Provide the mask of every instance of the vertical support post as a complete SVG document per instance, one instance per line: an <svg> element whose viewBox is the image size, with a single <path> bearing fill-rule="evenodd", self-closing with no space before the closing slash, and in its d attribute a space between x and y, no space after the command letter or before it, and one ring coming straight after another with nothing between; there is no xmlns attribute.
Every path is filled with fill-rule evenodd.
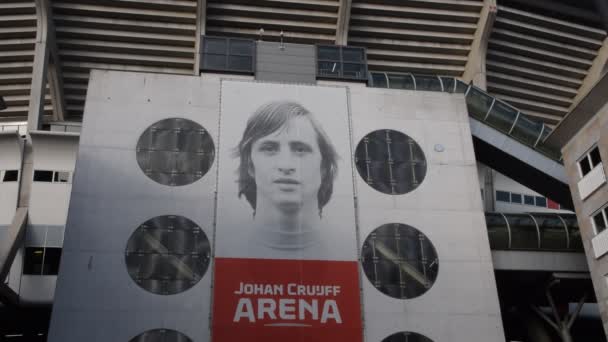
<svg viewBox="0 0 608 342"><path fill-rule="evenodd" d="M207 4L207 0L197 0L197 12L196 29L195 52L195 58L193 70L193 75L199 75L199 73L201 62L201 37L205 34L206 30L206 20Z"/></svg>
<svg viewBox="0 0 608 342"><path fill-rule="evenodd" d="M486 71L486 57L488 44L493 27L497 12L497 7L496 0L484 0L484 5L481 12L476 33L475 34L474 38L462 78L465 83L472 83L479 88L483 90L487 90Z"/></svg>
<svg viewBox="0 0 608 342"><path fill-rule="evenodd" d="M560 337L563 342L574 342L570 331L573 324L577 317L578 317L587 298L587 294L584 294L579 301L576 308L572 314L565 313L563 318L561 318L551 292L551 287L559 283L559 279L555 279L546 286L545 293L546 297L551 307L554 319L553 321L543 312L537 307L532 304L531 309L554 329Z"/></svg>
<svg viewBox="0 0 608 342"><path fill-rule="evenodd" d="M48 81L50 88L51 96L53 107L53 121L65 121L65 112L66 108L64 95L63 90L63 81L60 70L60 65L59 58L55 49L51 49L52 52L50 56L49 64L47 68L48 76Z"/></svg>
<svg viewBox="0 0 608 342"><path fill-rule="evenodd" d="M35 0L36 6L37 28L37 32L35 44L35 51L30 92L28 115L28 130L38 130L41 125L44 108L47 70L49 58L49 50L47 42L48 33L49 9L47 0Z"/></svg>
<svg viewBox="0 0 608 342"><path fill-rule="evenodd" d="M336 35L335 44L338 45L343 45L343 46L348 44L348 34L351 14L352 0L340 0L339 2L338 21L337 19Z"/></svg>

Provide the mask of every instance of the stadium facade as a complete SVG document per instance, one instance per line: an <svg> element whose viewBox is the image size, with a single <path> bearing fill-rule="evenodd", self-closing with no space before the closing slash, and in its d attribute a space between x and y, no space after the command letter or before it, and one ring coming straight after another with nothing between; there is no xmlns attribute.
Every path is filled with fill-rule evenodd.
<svg viewBox="0 0 608 342"><path fill-rule="evenodd" d="M528 1L422 0L399 1L262 0L258 1L124 0L17 0L0 3L0 94L6 107L0 113L0 256L1 340L230 341L244 339L269 341L285 339L375 341L561 341L605 339L608 323L606 268L608 205L604 160L608 160L606 86L608 7L603 1Z"/></svg>

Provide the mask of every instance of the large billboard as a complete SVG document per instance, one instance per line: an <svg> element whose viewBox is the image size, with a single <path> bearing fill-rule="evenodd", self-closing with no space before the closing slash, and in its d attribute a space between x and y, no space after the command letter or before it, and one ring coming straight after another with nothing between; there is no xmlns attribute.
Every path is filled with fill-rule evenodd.
<svg viewBox="0 0 608 342"><path fill-rule="evenodd" d="M357 259L357 233L354 204L351 143L347 93L345 88L274 84L234 81L223 81L221 88L220 134L219 146L213 313L212 341L223 342L250 339L265 341L283 341L296 338L322 342L339 340L362 341L359 281Z"/></svg>

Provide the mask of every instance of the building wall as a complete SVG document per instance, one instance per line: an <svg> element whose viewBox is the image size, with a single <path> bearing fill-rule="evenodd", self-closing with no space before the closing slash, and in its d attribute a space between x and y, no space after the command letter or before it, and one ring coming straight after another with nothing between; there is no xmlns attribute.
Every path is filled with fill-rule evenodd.
<svg viewBox="0 0 608 342"><path fill-rule="evenodd" d="M562 150L566 170L569 180L571 192L576 211L585 250L596 294L605 331L608 333L608 256L604 255L596 258L592 243L596 235L591 220L591 215L599 209L608 203L608 185L604 183L588 197L583 200L579 192L579 183L581 179L577 163L579 159L593 147L598 145L603 163L604 174L608 174L608 105L605 105L592 120L590 120ZM598 237L605 237L608 232L604 231Z"/></svg>
<svg viewBox="0 0 608 342"><path fill-rule="evenodd" d="M234 105L239 101L247 102L284 93L311 102L321 124L326 123L332 141L343 141L331 131L338 128L346 138L337 148L344 165L354 165L354 151L365 135L376 130L396 130L411 137L424 152L427 174L415 190L401 195L383 194L369 186L353 166L339 170L335 198L330 203L337 211L323 210L322 220L337 225L350 222L342 237L325 241L327 255L337 255L338 262L351 261L357 270L360 290L346 305L362 311L362 331L354 331L354 341L381 341L390 335L403 331L423 334L435 342L504 341L499 305L477 176L475 159L465 103L461 95L368 88L337 83L320 86L286 84L243 80L226 82L221 76L205 75L198 77L101 71L94 71L91 76L62 258L53 311L49 341L126 341L143 332L154 329L172 329L182 332L196 342L209 341L215 329L224 329L213 320L221 299L211 293L221 257L251 253L268 257L290 254L285 250L268 254L251 245L236 251L221 247L229 245L230 236L216 230L226 225L217 221L238 218L241 206L251 221L251 209L243 200L229 208L217 208L222 196L237 199L234 192L226 192L223 180L231 177L227 144L236 144L227 127L242 125L224 117L228 101L235 115ZM174 295L160 295L145 291L130 278L125 262L125 247L135 228L147 219L160 215L182 215L196 222L210 240L213 260L201 280L188 290ZM431 241L439 260L438 277L423 295L409 299L397 299L381 293L364 273L360 263L364 242L376 228L389 223L400 223L414 227ZM184 186L168 187L154 182L142 173L135 159L138 138L147 127L161 119L182 117L203 125L215 143L216 159L208 173L198 181ZM326 262L322 249L319 256L291 252L291 258L297 261ZM341 111L323 110L327 101L339 101ZM231 277L260 275L243 267ZM287 338L295 338L309 334L302 330L288 330ZM220 284L215 283L213 293L221 291ZM240 89L224 94L225 89Z"/></svg>

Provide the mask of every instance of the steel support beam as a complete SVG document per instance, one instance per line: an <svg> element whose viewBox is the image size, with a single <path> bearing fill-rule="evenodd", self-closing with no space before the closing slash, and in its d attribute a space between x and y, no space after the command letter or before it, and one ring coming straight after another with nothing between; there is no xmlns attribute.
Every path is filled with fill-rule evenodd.
<svg viewBox="0 0 608 342"><path fill-rule="evenodd" d="M497 14L497 7L496 0L484 0L484 6L482 9L478 25L470 51L462 78L467 83L473 82L473 84L483 90L487 90L486 71L486 60L488 44Z"/></svg>
<svg viewBox="0 0 608 342"><path fill-rule="evenodd" d="M336 34L335 45L348 45L348 36L350 23L352 0L340 0L337 25L336 30Z"/></svg>

